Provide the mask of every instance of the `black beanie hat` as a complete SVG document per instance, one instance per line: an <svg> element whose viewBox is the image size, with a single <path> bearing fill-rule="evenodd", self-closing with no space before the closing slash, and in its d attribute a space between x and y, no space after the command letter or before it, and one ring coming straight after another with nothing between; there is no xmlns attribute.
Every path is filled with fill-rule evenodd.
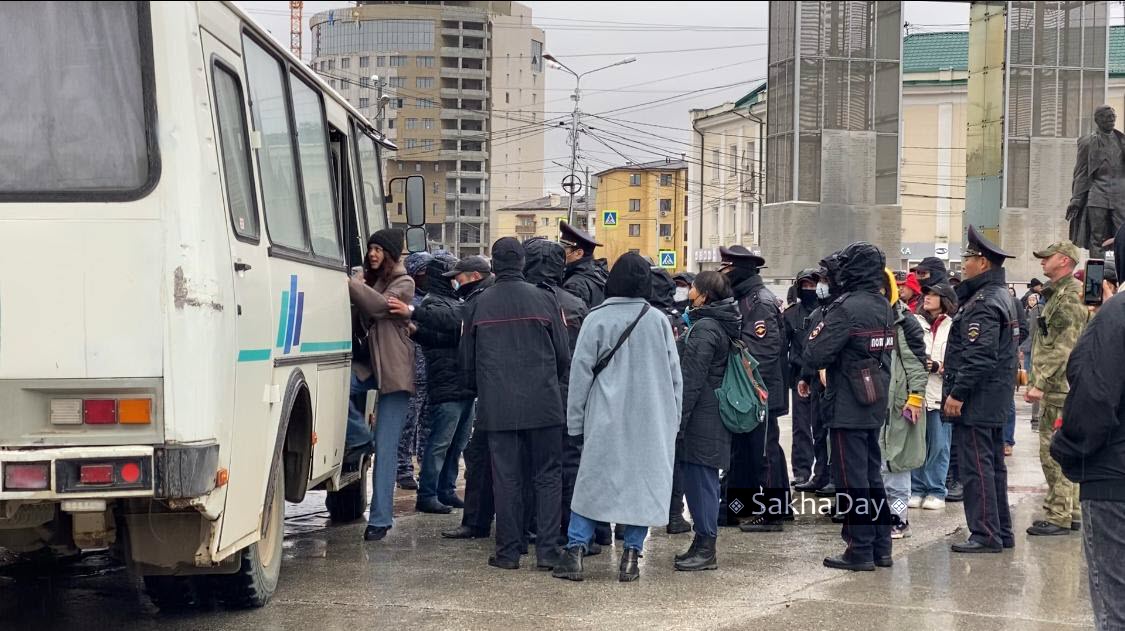
<svg viewBox="0 0 1125 631"><path fill-rule="evenodd" d="M403 249L404 237L404 233L401 229L393 228L387 228L373 233L368 240L368 246L377 245L389 256L396 262L400 259Z"/></svg>
<svg viewBox="0 0 1125 631"><path fill-rule="evenodd" d="M635 253L627 253L619 258L610 271L605 289L606 297L647 298L651 295L652 277L649 264L639 255Z"/></svg>

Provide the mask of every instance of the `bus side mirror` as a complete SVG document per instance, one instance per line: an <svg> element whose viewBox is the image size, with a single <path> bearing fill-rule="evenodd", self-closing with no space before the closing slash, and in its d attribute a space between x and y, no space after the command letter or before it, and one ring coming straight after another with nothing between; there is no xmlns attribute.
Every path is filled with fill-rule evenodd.
<svg viewBox="0 0 1125 631"><path fill-rule="evenodd" d="M406 238L407 250L411 253L428 251L428 237L425 227L425 204L426 190L424 176L414 175L403 178L395 178L388 182L392 191L396 182L404 181L405 198L405 211L408 227L406 231ZM392 198L388 196L386 202L391 202Z"/></svg>

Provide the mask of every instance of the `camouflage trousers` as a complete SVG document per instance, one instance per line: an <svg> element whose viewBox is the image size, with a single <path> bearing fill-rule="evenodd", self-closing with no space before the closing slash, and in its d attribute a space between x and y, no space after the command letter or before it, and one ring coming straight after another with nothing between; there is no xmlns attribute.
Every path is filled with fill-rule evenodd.
<svg viewBox="0 0 1125 631"><path fill-rule="evenodd" d="M1063 528L1070 528L1072 521L1081 521L1081 509L1079 501L1079 486L1066 478L1057 462L1051 457L1050 448L1051 439L1055 431L1054 426L1055 420L1061 416L1061 407L1042 402L1038 426L1041 464L1048 487L1047 495L1044 502L1044 508L1047 514L1046 521Z"/></svg>
<svg viewBox="0 0 1125 631"><path fill-rule="evenodd" d="M427 406L427 395L425 363L423 354L416 350L415 357L415 393L409 400L407 415L398 450L397 478L413 477L415 473L414 462L414 457L421 455L424 451L429 429Z"/></svg>

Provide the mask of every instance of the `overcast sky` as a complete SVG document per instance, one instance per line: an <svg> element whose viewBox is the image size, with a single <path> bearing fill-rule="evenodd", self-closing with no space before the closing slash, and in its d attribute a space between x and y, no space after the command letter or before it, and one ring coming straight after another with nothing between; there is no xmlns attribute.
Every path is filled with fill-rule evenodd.
<svg viewBox="0 0 1125 631"><path fill-rule="evenodd" d="M630 159L640 161L686 152L690 148L689 109L710 107L740 98L765 77L768 2L650 2L642 4L609 2L530 2L535 24L546 31L546 50L580 73L633 55L638 61L591 75L583 81L582 111L593 114L614 111L608 115L644 131L631 132L607 122L602 133L595 118L584 120L620 154L584 135L581 151L592 171ZM905 22L923 31L968 30L969 3L905 2ZM237 2L287 46L289 38L288 1L245 2ZM545 118L562 117L570 112L574 78L563 71L547 70ZM564 169L550 160L569 160L565 129L553 129L545 134L546 188L557 192ZM305 57L309 51L308 18L319 11L354 5L348 2L305 2ZM609 136L612 131L631 140ZM673 129L647 126L662 125Z"/></svg>

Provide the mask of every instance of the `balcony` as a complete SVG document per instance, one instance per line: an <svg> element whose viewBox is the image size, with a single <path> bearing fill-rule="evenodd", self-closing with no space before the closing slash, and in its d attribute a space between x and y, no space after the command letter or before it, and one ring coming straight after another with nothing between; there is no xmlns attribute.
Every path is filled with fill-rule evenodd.
<svg viewBox="0 0 1125 631"><path fill-rule="evenodd" d="M440 110L439 118L448 119L478 120L482 121L487 120L489 116L487 112L483 110L451 109L446 108Z"/></svg>
<svg viewBox="0 0 1125 631"><path fill-rule="evenodd" d="M456 216L456 220L462 223L482 224L487 220L487 216L475 215L463 215Z"/></svg>
<svg viewBox="0 0 1125 631"><path fill-rule="evenodd" d="M488 153L484 151L462 150L452 149L442 149L439 153L439 159L446 160L455 160L482 161L488 159Z"/></svg>
<svg viewBox="0 0 1125 631"><path fill-rule="evenodd" d="M488 77L488 72L486 69L462 68L442 67L440 70L440 76L443 78L453 78L468 79L483 80Z"/></svg>
<svg viewBox="0 0 1125 631"><path fill-rule="evenodd" d="M484 99L488 98L488 92L484 90L451 88L441 88L440 92L441 98L457 98L480 99Z"/></svg>
<svg viewBox="0 0 1125 631"><path fill-rule="evenodd" d="M475 201L482 202L486 200L486 195L482 193L470 193L448 192L446 194L446 199L452 201L460 200L463 201Z"/></svg>
<svg viewBox="0 0 1125 631"><path fill-rule="evenodd" d="M470 37L485 38L488 36L486 31L470 29L448 28L442 28L442 36L459 36Z"/></svg>
<svg viewBox="0 0 1125 631"><path fill-rule="evenodd" d="M487 55L487 51L482 48L454 47L441 47L441 57L454 57L469 58L484 59Z"/></svg>
<svg viewBox="0 0 1125 631"><path fill-rule="evenodd" d="M458 178L462 179L485 180L489 178L488 172L482 171L448 171L445 176L449 179L454 179Z"/></svg>
<svg viewBox="0 0 1125 631"><path fill-rule="evenodd" d="M483 130L459 129L441 129L441 137L444 139L465 139L481 141L487 139L488 133Z"/></svg>

